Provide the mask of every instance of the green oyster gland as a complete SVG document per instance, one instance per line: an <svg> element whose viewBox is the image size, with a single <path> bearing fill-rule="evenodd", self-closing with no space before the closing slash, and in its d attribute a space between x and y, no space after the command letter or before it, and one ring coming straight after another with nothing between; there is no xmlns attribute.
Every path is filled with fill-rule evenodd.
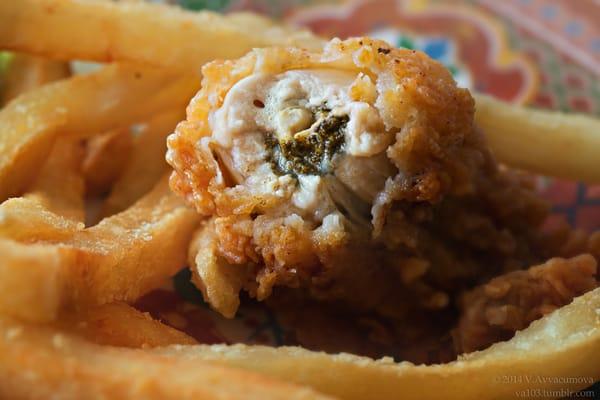
<svg viewBox="0 0 600 400"><path fill-rule="evenodd" d="M266 136L265 143L270 152L268 158L275 172L282 175L289 174L296 176L300 174L309 175L323 175L331 172L333 158L344 146L344 130L350 118L346 115L333 115L329 109L321 107L314 111L310 127L290 135L285 132L275 135L270 133Z"/></svg>

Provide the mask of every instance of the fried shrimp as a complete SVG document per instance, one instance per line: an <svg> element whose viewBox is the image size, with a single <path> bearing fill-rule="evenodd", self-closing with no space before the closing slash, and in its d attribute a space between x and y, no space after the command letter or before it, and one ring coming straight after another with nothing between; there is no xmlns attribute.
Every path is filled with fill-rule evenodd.
<svg viewBox="0 0 600 400"><path fill-rule="evenodd" d="M549 255L540 243L540 227L549 207L537 198L525 177L499 168L485 145L485 139L473 122L474 102L467 89L458 88L448 70L421 52L392 48L385 42L363 38L330 41L319 54L296 48L258 48L239 60L211 62L204 67L202 88L188 106L187 117L168 139L167 161L174 167L170 186L210 220L198 234L190 255L196 283L211 306L226 316L234 316L242 289L259 300L268 299L275 287L292 288L317 301L341 303L358 312L368 311L399 322L418 311L433 312L454 308L452 297L501 273L540 263Z"/></svg>

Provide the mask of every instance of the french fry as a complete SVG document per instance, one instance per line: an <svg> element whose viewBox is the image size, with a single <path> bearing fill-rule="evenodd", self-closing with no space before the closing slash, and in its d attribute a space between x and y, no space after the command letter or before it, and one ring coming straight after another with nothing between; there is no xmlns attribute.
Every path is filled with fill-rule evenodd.
<svg viewBox="0 0 600 400"><path fill-rule="evenodd" d="M0 204L0 237L26 243L41 241L49 243L58 243L73 237L75 233L84 229L83 180L81 174L82 149L77 140L60 139L56 142L46 162L25 197L11 198Z"/></svg>
<svg viewBox="0 0 600 400"><path fill-rule="evenodd" d="M75 233L84 229L84 224L56 214L48 210L46 206L40 203L39 199L28 197L24 197L8 199L0 205L0 238L4 238L26 243L41 241L49 243L56 243L72 238ZM0 265L4 262L0 259Z"/></svg>
<svg viewBox="0 0 600 400"><path fill-rule="evenodd" d="M26 197L41 203L47 211L76 222L84 222L84 183L81 170L83 155L83 148L77 139L59 139L55 143L49 156L31 187L28 190Z"/></svg>
<svg viewBox="0 0 600 400"><path fill-rule="evenodd" d="M53 246L33 244L24 244L6 239L0 239L0 293L0 313L10 315L16 315L27 320L49 321L57 316L57 310L63 305L66 286L64 271L64 265L76 262L76 253L60 246Z"/></svg>
<svg viewBox="0 0 600 400"><path fill-rule="evenodd" d="M83 221L83 184L80 174L80 167L82 154L76 141L61 141L53 147L52 152L37 179L29 190L28 198L44 206L44 210L40 210L38 217L48 217L48 211L78 221ZM68 63L22 54L14 54L3 77L5 82L1 95L0 104L4 104L21 94L50 82L67 78L71 74L70 67ZM34 226L32 222L39 219L28 215L25 219L19 220L19 224ZM16 215L7 215L7 210L4 206L3 215L7 219L17 220ZM57 225L65 226L64 221L58 221ZM0 224L4 227L8 225L6 221Z"/></svg>
<svg viewBox="0 0 600 400"><path fill-rule="evenodd" d="M345 400L355 400L368 398L385 399L439 399L441 394L445 399L515 398L528 389L546 393L542 398L558 398L591 385L600 378L600 288L575 299L571 304L561 308L539 320L507 342L500 342L483 351L469 354L454 362L428 366L405 362L397 364L390 359L373 360L348 354L330 355L295 347L279 348L240 345L228 346L224 345L185 347L170 347L152 351L156 353L193 360L206 360L253 371L287 381L309 386L323 393Z"/></svg>
<svg viewBox="0 0 600 400"><path fill-rule="evenodd" d="M133 145L133 138L128 128L118 128L89 139L86 146L86 156L83 163L83 170L85 178L86 193L89 195L103 195L109 192L113 184L122 173L130 158Z"/></svg>
<svg viewBox="0 0 600 400"><path fill-rule="evenodd" d="M55 138L60 135L71 135L90 136L121 126L125 126L153 112L166 108L186 103L198 87L197 78L187 76L175 78L160 71L113 65L93 74L78 76L42 87L24 94L0 111L0 201L20 193L30 184L37 174L39 165L43 162L49 153Z"/></svg>
<svg viewBox="0 0 600 400"><path fill-rule="evenodd" d="M185 334L154 319L148 314L144 313L125 303L110 303L65 316L59 321L60 327L86 339L98 344L122 347L145 348L179 344L184 345L197 344L196 340Z"/></svg>
<svg viewBox="0 0 600 400"><path fill-rule="evenodd" d="M322 41L308 32L279 26L262 17L251 17L252 24L238 24L236 19L210 12L189 12L177 8L145 3L118 3L102 1L62 0L18 0L0 2L0 48L21 51L41 55L49 55L64 59L78 59L107 62L126 61L195 72L205 63L216 58L230 58L239 57L253 48L277 45L300 45L306 47L319 48Z"/></svg>
<svg viewBox="0 0 600 400"><path fill-rule="evenodd" d="M11 61L3 78L4 85L0 94L0 105L6 104L12 99L25 92L51 82L66 78L70 75L70 68L68 63L32 56L25 54L16 54Z"/></svg>
<svg viewBox="0 0 600 400"><path fill-rule="evenodd" d="M161 114L144 124L134 140L133 147L129 162L125 165L121 174L112 187L112 189L103 206L103 215L108 216L124 210L152 188L159 179L166 173L168 166L165 160L166 146L166 136L172 132L178 122L184 119L185 115L184 109L175 109Z"/></svg>
<svg viewBox="0 0 600 400"><path fill-rule="evenodd" d="M161 284L185 265L186 251L193 231L200 217L171 192L166 179L162 179L153 190L131 207L121 213L105 219L96 225L87 229L72 240L73 245L88 252L83 264L94 265L74 279L80 282L81 290L77 292L78 304L101 304L117 300L134 301L143 294Z"/></svg>
<svg viewBox="0 0 600 400"><path fill-rule="evenodd" d="M0 263L0 280L3 284L0 308L5 314L35 321L47 321L55 319L62 311L74 308L82 308L117 301L134 301L142 295L161 284L185 264L186 250L199 217L194 211L186 207L179 198L169 191L167 179L163 179L154 189L126 211L103 220L98 224L84 230L78 230L67 240L52 244L19 245L15 242L5 242ZM33 301L39 288L43 288L46 298L44 302ZM53 268L53 279L49 279L42 267L47 264ZM37 265L26 272L26 265Z"/></svg>
<svg viewBox="0 0 600 400"><path fill-rule="evenodd" d="M105 398L109 399L184 400L188 399L241 400L299 400L304 399L319 400L331 399L308 388L279 381L257 374L225 367L211 363L149 353L145 350L121 348L93 344L76 337L48 327L32 325L1 317L0 325L0 397L14 399L50 399L65 400Z"/></svg>
<svg viewBox="0 0 600 400"><path fill-rule="evenodd" d="M600 120L589 116L562 113L554 111L536 110L503 102L484 95L477 95L475 120L485 133L491 149L499 161L511 166L547 175L589 182L600 182L600 157L598 151L600 147Z"/></svg>

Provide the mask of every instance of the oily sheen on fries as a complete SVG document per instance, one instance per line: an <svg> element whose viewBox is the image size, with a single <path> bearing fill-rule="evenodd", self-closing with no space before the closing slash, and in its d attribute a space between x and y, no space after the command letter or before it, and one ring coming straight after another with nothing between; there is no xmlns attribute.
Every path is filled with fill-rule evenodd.
<svg viewBox="0 0 600 400"><path fill-rule="evenodd" d="M26 197L27 198L11 198L0 205L0 238L12 240L25 243L29 243L38 241L53 242L57 242L71 238L75 233L84 229L84 224L51 212L38 199ZM5 260L0 260L1 265Z"/></svg>
<svg viewBox="0 0 600 400"><path fill-rule="evenodd" d="M16 99L0 111L0 197L0 201L17 194L27 187L39 170L37 166L48 156L56 136L69 134L84 137L89 136L132 123L144 116L170 105L185 103L198 86L197 78L182 77L174 78L168 74L155 70L141 70L136 68L113 65L105 68L96 73L75 77L30 91Z"/></svg>
<svg viewBox="0 0 600 400"><path fill-rule="evenodd" d="M7 315L14 315L27 320L48 320L54 318L58 309L62 307L67 288L64 270L66 265L73 265L77 263L77 258L76 254L60 246L52 246L37 244L25 244L6 239L0 239L0 293L0 314Z"/></svg>
<svg viewBox="0 0 600 400"><path fill-rule="evenodd" d="M55 318L61 310L105 303L117 300L132 301L160 284L184 265L188 243L199 217L184 205L168 188L166 180L162 180L153 191L124 212L105 219L93 227L80 230L76 227L68 231L73 234L66 240L30 245L20 245L12 240L4 243L6 257L0 258L0 279L4 287L3 294L0 298L0 310L7 314L33 320L49 321ZM35 234L52 236L51 226ZM29 301L37 296L45 301ZM58 219L51 217L48 226ZM36 265L32 268L23 268L32 263ZM64 228L55 227L58 234ZM49 265L47 274L43 267ZM26 232L19 232L22 238Z"/></svg>
<svg viewBox="0 0 600 400"><path fill-rule="evenodd" d="M98 344L121 347L142 348L165 346L174 344L189 345L198 343L194 339L184 333L153 319L149 314L139 311L127 304L118 302L103 305L67 315L59 321L59 326L84 338Z"/></svg>
<svg viewBox="0 0 600 400"><path fill-rule="evenodd" d="M539 320L507 342L498 343L483 351L468 354L451 363L427 366L408 363L395 363L390 359L373 360L348 354L330 355L294 347L275 348L259 346L177 346L155 350L156 353L191 360L208 360L257 372L284 380L306 385L340 399L355 400L370 398L383 399L480 399L487 398L504 399L518 397L519 393L528 389L539 389L547 392L539 398L558 398L591 385L600 375L600 288L576 299L570 304Z"/></svg>
<svg viewBox="0 0 600 400"><path fill-rule="evenodd" d="M118 3L96 0L21 0L16 2L4 1L0 3L0 48L18 50L41 55L51 55L65 59L80 59L110 62L115 60L126 61L195 72L205 63L216 58L229 58L238 57L253 48L277 45L298 45L316 47L320 46L320 40L308 32L289 29L275 24L266 18L250 15L239 17L229 17L206 11L195 13L176 8L141 2L129 3Z"/></svg>
<svg viewBox="0 0 600 400"><path fill-rule="evenodd" d="M257 374L217 365L212 363L150 353L144 350L120 348L97 345L48 327L29 325L8 318L0 317L0 397L14 399L54 399L58 400L93 399L139 399L152 400L213 399L234 400L238 399L273 400L330 399L311 389L279 381Z"/></svg>
<svg viewBox="0 0 600 400"><path fill-rule="evenodd" d="M185 265L187 247L193 230L200 218L192 210L188 208L169 190L166 179L162 179L154 189L131 207L123 212L107 218L76 236L71 243L75 248L84 249L90 257L90 267L79 276L83 291L78 291L79 303L101 304L116 300L133 301L143 294L159 285Z"/></svg>
<svg viewBox="0 0 600 400"><path fill-rule="evenodd" d="M77 139L59 138L55 143L46 162L33 183L28 189L27 198L37 201L43 205L45 209L58 215L79 222L84 222L84 182L81 169L83 157L83 149Z"/></svg>
<svg viewBox="0 0 600 400"><path fill-rule="evenodd" d="M600 119L584 115L576 115L544 110L534 110L506 103L485 95L477 95L475 120L485 133L491 149L499 160L509 165L538 173L594 183L600 182L600 157L598 153L600 146Z"/></svg>

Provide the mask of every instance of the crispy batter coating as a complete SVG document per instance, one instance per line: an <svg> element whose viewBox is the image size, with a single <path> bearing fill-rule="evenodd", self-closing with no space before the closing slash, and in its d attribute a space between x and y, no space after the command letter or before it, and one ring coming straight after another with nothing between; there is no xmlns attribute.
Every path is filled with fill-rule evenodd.
<svg viewBox="0 0 600 400"><path fill-rule="evenodd" d="M523 271L516 271L497 277L465 294L461 300L462 314L458 325L454 332L454 341L457 352L461 353L481 350L498 341L510 339L516 331L524 329L532 322L555 310L571 302L574 298L598 287L599 283L595 276L597 271L597 262L589 253L568 259L553 258L540 265L535 266Z"/></svg>
<svg viewBox="0 0 600 400"><path fill-rule="evenodd" d="M366 269L364 265L351 265L359 248L362 253L385 247L399 248L393 241L395 234L385 227L390 215L399 216L391 207L398 204L431 206L438 203L447 194L472 193L472 170L486 163L487 151L480 145L481 137L472 127L473 101L467 90L458 88L445 68L422 53L391 48L384 42L367 39L352 39L345 41L335 40L329 43L321 54L290 48L259 49L236 61L213 62L204 67L203 88L189 105L187 120L179 124L176 133L169 138L168 160L175 170L171 178L171 187L186 198L203 214L215 214L214 228L218 243L218 255L233 264L256 264L261 266L245 287L254 297L267 298L273 286L314 287L316 297L347 297L358 288L367 296L371 289L353 279L336 279L353 270L373 285L384 286L386 281L396 281L397 272L383 265ZM341 162L340 172L352 182L362 178L365 182L376 181L364 173L362 162L371 162L370 171L380 175L379 185L365 194L334 181L328 186L340 211L317 221L290 206L290 196L278 196L271 191L256 189L262 182L235 179L239 172L218 154L226 153L216 140L210 124L211 117L224 103L228 92L237 82L253 74L272 74L305 68L328 68L343 71L353 71L357 77L349 91L351 98L376 109L384 130L395 139L377 157L352 160ZM394 287L368 302L368 307L379 307ZM409 260L415 257L414 251L402 252L404 258ZM371 217L366 219L363 211L370 209ZM374 260L362 257L368 265ZM229 315L232 310L219 310ZM325 182L336 180L326 176Z"/></svg>
<svg viewBox="0 0 600 400"><path fill-rule="evenodd" d="M222 314L233 317L239 304L238 293L243 290L261 301L286 287L305 299L372 316L371 320L385 319L394 327L392 337L410 324L421 326L410 341L429 328L417 321L442 314L457 317L456 296L496 276L538 264L551 257L580 254L582 235L562 232L549 237L540 229L548 213L548 205L536 196L528 176L499 167L486 147L484 135L473 125L474 102L468 91L458 87L445 67L419 52L392 48L384 42L363 38L343 40L332 39L319 54L296 48L274 48L255 50L237 61L215 61L204 66L202 88L187 108L187 118L168 139L167 161L175 168L170 181L172 189L187 199L199 212L212 218L197 236L190 258L196 283L209 303ZM463 342L469 343L471 319L461 321ZM335 146L327 145L335 137Z"/></svg>
<svg viewBox="0 0 600 400"><path fill-rule="evenodd" d="M482 149L465 143L478 140L472 125L474 102L468 91L457 87L449 72L441 65L421 52L391 48L385 42L363 38L340 41L335 39L328 44L322 53L313 53L294 48L275 48L255 50L237 61L215 61L204 66L202 88L188 106L187 120L180 123L175 134L169 137L167 159L175 170L171 178L172 189L185 196L201 213L222 215L247 213L261 201L261 209L267 209L278 200L266 194L258 198L250 191L246 182L229 188L225 170L211 152L217 146L211 139L210 114L222 106L228 91L240 80L252 74L276 73L306 68L332 68L363 73L351 88L351 96L374 103L387 130L395 134L395 141L387 149L387 158L402 172L396 174L379 196L374 224L382 225L385 219L384 212L391 202L400 198L423 201L438 200L444 193L469 191L471 168L483 164ZM369 86L376 86L376 94L369 99L365 92L364 76L371 77Z"/></svg>

